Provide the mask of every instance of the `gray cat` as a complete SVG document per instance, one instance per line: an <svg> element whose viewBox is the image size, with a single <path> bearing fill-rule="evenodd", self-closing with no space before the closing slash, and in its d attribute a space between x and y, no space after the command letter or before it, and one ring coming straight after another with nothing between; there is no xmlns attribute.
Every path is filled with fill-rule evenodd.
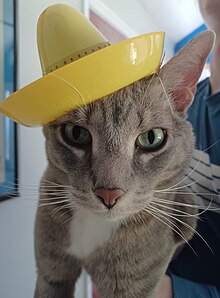
<svg viewBox="0 0 220 298"><path fill-rule="evenodd" d="M196 224L196 209L189 206L196 204L191 194L185 195L178 194L178 190L184 185L184 173L190 162L194 144L191 126L186 120L186 113L196 89L196 84L202 71L206 59L213 45L214 34L209 31L199 35L154 75L140 80L104 98L84 107L69 112L62 117L44 127L48 160L48 167L41 182L40 197L35 229L35 244L38 275L35 293L35 298L68 298L73 296L76 281L80 275L82 266L90 274L97 290L103 298L119 298L156 297L157 287L177 246L192 237Z"/></svg>

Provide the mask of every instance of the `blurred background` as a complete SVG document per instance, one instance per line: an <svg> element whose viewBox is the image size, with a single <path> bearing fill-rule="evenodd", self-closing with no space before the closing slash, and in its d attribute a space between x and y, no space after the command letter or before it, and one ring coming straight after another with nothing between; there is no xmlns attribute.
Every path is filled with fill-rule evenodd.
<svg viewBox="0 0 220 298"><path fill-rule="evenodd" d="M36 26L38 17L47 6L57 3L65 3L73 6L86 15L113 44L127 38L154 31L166 31L165 52L165 62L169 59L194 36L205 28L196 0L103 0L70 0L66 1L44 0L0 0L0 101L6 97L15 90L27 85L41 76L41 70L37 52L36 33ZM32 298L36 279L33 242L33 231L37 200L37 192L40 179L47 163L44 150L44 141L41 128L28 128L18 125L16 126L8 119L0 115L0 298ZM89 279L84 272L78 283L77 288L76 298L89 298L93 296ZM208 63L202 76L209 75Z"/></svg>

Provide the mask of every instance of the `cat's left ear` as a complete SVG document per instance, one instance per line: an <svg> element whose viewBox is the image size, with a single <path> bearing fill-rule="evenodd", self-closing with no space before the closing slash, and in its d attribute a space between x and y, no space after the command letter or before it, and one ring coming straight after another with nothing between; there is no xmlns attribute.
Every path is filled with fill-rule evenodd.
<svg viewBox="0 0 220 298"><path fill-rule="evenodd" d="M162 67L158 73L164 85L165 89L172 99L174 107L177 112L185 112L191 104L195 94L196 90L196 85L202 72L204 65L209 54L213 46L215 38L214 32L210 31L206 31L201 33L185 46L176 56L172 58Z"/></svg>

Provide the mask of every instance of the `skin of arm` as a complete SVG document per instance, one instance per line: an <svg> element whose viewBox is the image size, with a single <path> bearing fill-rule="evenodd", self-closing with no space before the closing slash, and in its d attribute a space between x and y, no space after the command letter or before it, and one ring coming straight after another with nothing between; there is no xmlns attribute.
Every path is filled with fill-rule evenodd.
<svg viewBox="0 0 220 298"><path fill-rule="evenodd" d="M159 285L157 295L158 298L173 298L173 293L171 277L167 275L165 275L162 279Z"/></svg>
<svg viewBox="0 0 220 298"><path fill-rule="evenodd" d="M210 76L211 90L212 94L214 94L220 91L220 74L219 76L220 70L220 16L220 1L218 0L199 0L199 3L200 11L207 26L216 33L216 39L215 44L213 48L211 61L210 64L211 78Z"/></svg>

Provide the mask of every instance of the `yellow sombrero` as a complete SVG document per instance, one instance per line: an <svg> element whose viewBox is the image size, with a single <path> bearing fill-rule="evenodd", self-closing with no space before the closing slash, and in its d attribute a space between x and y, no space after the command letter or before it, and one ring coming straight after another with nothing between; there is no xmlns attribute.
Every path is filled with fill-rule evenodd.
<svg viewBox="0 0 220 298"><path fill-rule="evenodd" d="M57 4L49 7L41 14L38 23L38 48L43 74L44 76L14 93L6 99L0 105L0 112L17 122L26 126L37 126L49 123L68 111L90 103L122 88L140 79L156 72L160 66L163 49L164 33L160 32L151 33L132 38L110 46L109 42L102 35L84 16L70 6L63 4Z"/></svg>

